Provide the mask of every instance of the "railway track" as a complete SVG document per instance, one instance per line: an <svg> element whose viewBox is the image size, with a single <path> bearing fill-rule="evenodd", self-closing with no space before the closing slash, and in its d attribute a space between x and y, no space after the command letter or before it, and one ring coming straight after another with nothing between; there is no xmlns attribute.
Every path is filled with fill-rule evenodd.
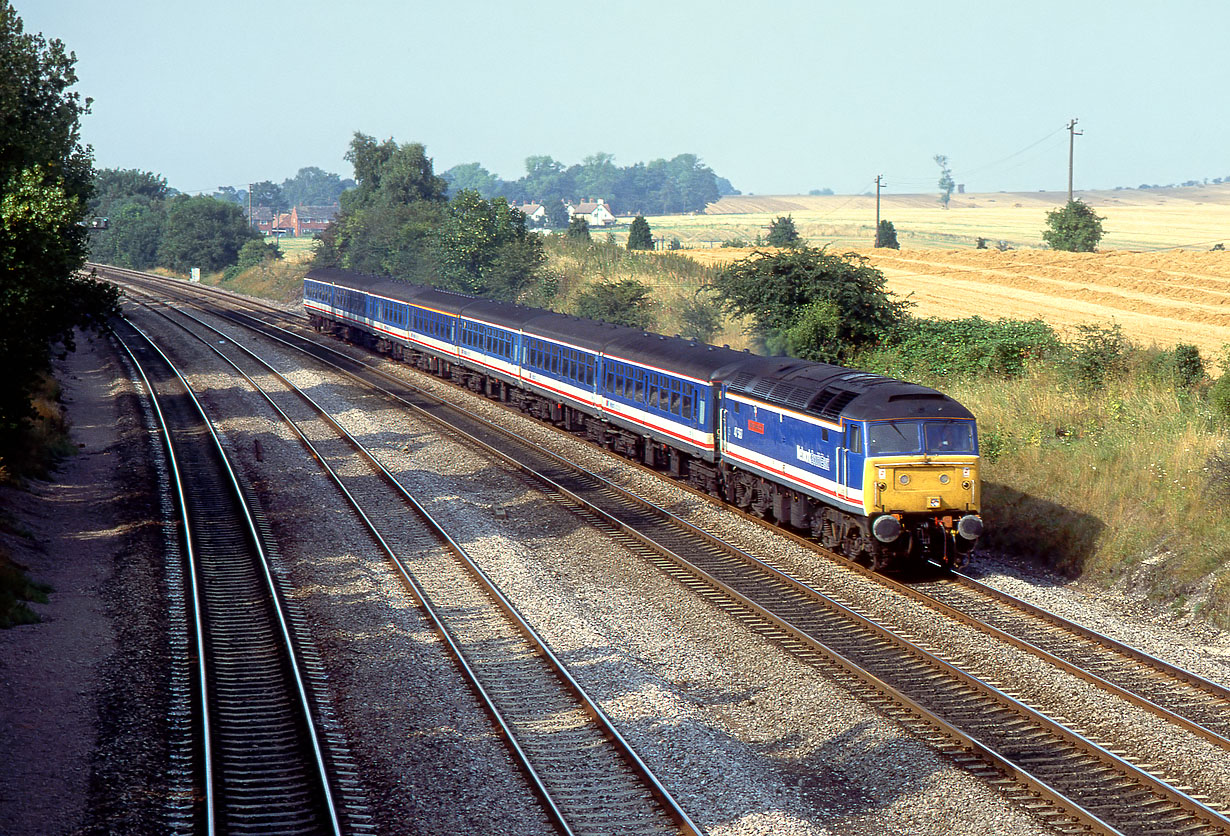
<svg viewBox="0 0 1230 836"><path fill-rule="evenodd" d="M663 515L627 497L591 503L587 511L663 556L663 567L724 606L732 606L759 629L821 665L841 667L844 680L859 677L860 684L850 686L882 704L899 707L887 709L975 772L1006 788L1008 795L1046 798L1047 815L1111 833L1224 832L1228 823L1222 812L1151 775L994 688L952 668L947 662L873 624L838 601L823 602L819 593L678 520L676 534L646 535L648 529L665 525ZM556 457L538 452L538 464L525 464L572 501L586 504L597 494L614 488L577 485L586 478ZM994 619L1005 636L1029 632L1028 619L1014 625L1002 614ZM1188 680L1186 687L1201 687L1184 673L1160 669L1154 678L1173 681ZM1093 659L1086 664L1068 660L1066 669L1091 674L1084 667L1107 669ZM983 624L978 617L949 605L964 622ZM843 636L862 631L861 645L845 645ZM1156 696L1142 700L1165 714L1162 697ZM1042 643L1019 638L1015 643L1042 651ZM499 454L509 459L507 435L503 433ZM437 414L448 409L430 403L422 407ZM334 361L361 375L349 359ZM473 417L464 414L457 422L475 425ZM1111 679L1095 674L1089 680L1110 683ZM690 528L682 543L670 539ZM885 667L877 668L878 659L893 659ZM1201 726L1216 725L1211 722L1189 721ZM1123 648L1108 651L1123 657Z"/></svg>
<svg viewBox="0 0 1230 836"><path fill-rule="evenodd" d="M328 412L261 357L188 312L160 313L215 353L264 398L320 464L365 525L445 643L500 731L556 827L565 834L684 834L698 836L697 827L547 645L457 541L401 483L381 459L331 417ZM349 464L355 452L367 463L368 473L358 473ZM274 392L254 378L272 375L281 385ZM373 490L371 475L379 476L390 490ZM336 443L322 441L321 424L335 435Z"/></svg>
<svg viewBox="0 0 1230 836"><path fill-rule="evenodd" d="M259 512L229 465L223 445L185 379L153 341L126 320L115 323L115 334L145 384L163 436L176 501L187 598L183 610L191 621L187 632L196 674L191 683L179 683L192 693L184 702L194 734L185 781L198 801L173 812L169 820L180 833L351 834L370 832L361 789L342 773L350 765L343 741L320 727L328 723L328 707L322 700L319 663L311 649L300 647L302 627L285 607L271 565Z"/></svg>

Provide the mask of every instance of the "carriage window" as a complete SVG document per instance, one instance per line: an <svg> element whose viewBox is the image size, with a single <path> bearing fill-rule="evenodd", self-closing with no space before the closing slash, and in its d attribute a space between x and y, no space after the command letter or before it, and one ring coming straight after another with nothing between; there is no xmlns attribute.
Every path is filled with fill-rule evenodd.
<svg viewBox="0 0 1230 836"><path fill-rule="evenodd" d="M692 401L692 396L688 394L684 394L682 397L682 417L689 420L693 417Z"/></svg>

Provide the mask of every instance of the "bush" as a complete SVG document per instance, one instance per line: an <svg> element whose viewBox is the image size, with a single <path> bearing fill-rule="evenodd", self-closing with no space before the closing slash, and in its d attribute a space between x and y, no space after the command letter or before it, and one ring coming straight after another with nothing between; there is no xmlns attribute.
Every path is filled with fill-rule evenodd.
<svg viewBox="0 0 1230 836"><path fill-rule="evenodd" d="M900 249L896 231L894 225L889 220L881 220L877 229L874 246L878 248L885 248Z"/></svg>
<svg viewBox="0 0 1230 836"><path fill-rule="evenodd" d="M1228 426L1230 426L1230 371L1226 371L1211 387L1208 394L1209 403L1217 417Z"/></svg>
<svg viewBox="0 0 1230 836"><path fill-rule="evenodd" d="M651 287L635 280L628 279L619 281L594 284L577 296L573 309L577 316L645 329L652 327L654 302L650 297Z"/></svg>
<svg viewBox="0 0 1230 836"><path fill-rule="evenodd" d="M1173 366L1174 378L1177 385L1183 388L1190 388L1203 379L1205 374L1204 365L1196 346L1188 344L1180 344L1173 350Z"/></svg>
<svg viewBox="0 0 1230 836"><path fill-rule="evenodd" d="M1069 354L1069 370L1078 381L1093 388L1101 388L1109 380L1126 372L1129 346L1122 333L1121 327L1116 323L1109 327L1090 324L1077 326L1077 336L1067 347Z"/></svg>
<svg viewBox="0 0 1230 836"><path fill-rule="evenodd" d="M1089 205L1078 199L1069 201L1063 208L1048 212L1046 217L1047 227L1043 234L1043 239L1052 249L1073 252L1094 252L1103 235L1102 222L1104 218L1097 216Z"/></svg>
<svg viewBox="0 0 1230 836"><path fill-rule="evenodd" d="M1062 346L1052 328L1041 320L1024 321L1004 319L994 321L972 317L958 320L911 319L897 331L892 342L890 358L897 364L891 373L902 375L922 375L932 377L967 377L988 374L1009 378L1021 376L1034 362L1060 354Z"/></svg>

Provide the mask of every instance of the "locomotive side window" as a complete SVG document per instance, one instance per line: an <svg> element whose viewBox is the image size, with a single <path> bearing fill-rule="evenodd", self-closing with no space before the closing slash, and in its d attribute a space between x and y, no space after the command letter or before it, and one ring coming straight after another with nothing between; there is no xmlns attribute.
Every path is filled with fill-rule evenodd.
<svg viewBox="0 0 1230 836"><path fill-rule="evenodd" d="M861 455L863 446L862 441L862 429L860 425L855 424L848 427L846 432L847 436L846 445L847 449L852 453Z"/></svg>

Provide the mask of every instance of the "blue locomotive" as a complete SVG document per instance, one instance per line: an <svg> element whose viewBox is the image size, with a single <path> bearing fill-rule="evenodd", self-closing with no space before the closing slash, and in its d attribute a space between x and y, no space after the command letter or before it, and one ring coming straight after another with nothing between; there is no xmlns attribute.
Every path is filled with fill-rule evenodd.
<svg viewBox="0 0 1230 836"><path fill-rule="evenodd" d="M765 357L679 338L332 268L312 270L304 280L304 304L313 326L453 381L657 469L755 515L809 533L825 547L876 568L925 559L952 566L963 564L981 533L978 443L974 417L964 406L934 389L852 369L785 357Z"/></svg>

